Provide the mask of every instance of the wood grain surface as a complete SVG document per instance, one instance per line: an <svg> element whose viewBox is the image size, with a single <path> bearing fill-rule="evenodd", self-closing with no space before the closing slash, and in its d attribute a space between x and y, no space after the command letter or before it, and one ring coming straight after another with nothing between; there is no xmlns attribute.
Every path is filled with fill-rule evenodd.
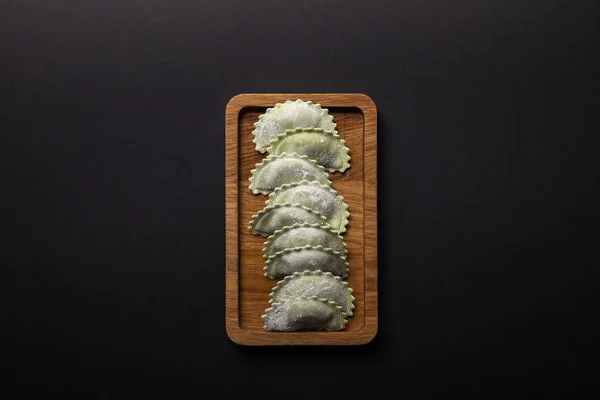
<svg viewBox="0 0 600 400"><path fill-rule="evenodd" d="M226 108L226 330L231 340L240 345L355 345L369 343L376 336L378 320L377 303L377 151L376 106L368 96L360 94L242 94L231 99ZM255 151L252 132L259 115L277 103L297 99L319 103L333 115L339 135L345 140L351 156L350 168L343 173L336 172L329 175L333 187L345 200L349 207L350 221L344 236L348 251L349 275L346 281L354 291L355 301L354 315L349 318L345 330L336 332L264 332L261 316L269 305L269 294L277 282L264 276L265 260L261 254L266 238L252 235L248 229L248 224L252 216L263 209L268 196L254 195L248 190L250 171L266 156Z"/></svg>

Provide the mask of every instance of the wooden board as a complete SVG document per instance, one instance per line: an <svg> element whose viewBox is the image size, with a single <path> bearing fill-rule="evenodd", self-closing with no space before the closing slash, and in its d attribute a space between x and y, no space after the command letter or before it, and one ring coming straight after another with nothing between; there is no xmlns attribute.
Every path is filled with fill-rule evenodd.
<svg viewBox="0 0 600 400"><path fill-rule="evenodd" d="M377 113L375 104L368 96L361 94L242 94L232 98L226 108L226 331L232 341L241 345L356 345L368 343L376 336L378 322L377 293ZM355 301L354 315L349 318L345 330L336 332L264 332L261 316L269 305L269 294L277 281L263 276L265 262L262 253L265 237L252 235L248 229L248 224L252 216L264 207L267 196L253 195L248 188L250 172L265 156L255 151L252 132L259 115L277 103L298 99L319 103L333 115L339 135L345 140L351 156L351 167L343 173L329 173L332 186L345 198L350 214L350 222L344 236L348 251L349 275L347 282L354 291Z"/></svg>

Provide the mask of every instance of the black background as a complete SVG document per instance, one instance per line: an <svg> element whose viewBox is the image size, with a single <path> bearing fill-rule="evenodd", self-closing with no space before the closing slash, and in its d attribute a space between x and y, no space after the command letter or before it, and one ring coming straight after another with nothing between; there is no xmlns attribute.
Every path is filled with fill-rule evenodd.
<svg viewBox="0 0 600 400"><path fill-rule="evenodd" d="M593 343L597 339L599 183L600 5L598 1L225 1L14 1L0 3L2 218L0 294L3 391L39 392L55 398L77 393L87 397L159 395L165 398L203 398L210 388L223 397L312 395L411 398L464 396L478 398L534 397L541 394L573 398L595 381ZM236 346L226 337L224 323L224 110L232 95L251 92L359 92L373 97L379 112L380 327L378 337L367 346L330 348L251 348Z"/></svg>

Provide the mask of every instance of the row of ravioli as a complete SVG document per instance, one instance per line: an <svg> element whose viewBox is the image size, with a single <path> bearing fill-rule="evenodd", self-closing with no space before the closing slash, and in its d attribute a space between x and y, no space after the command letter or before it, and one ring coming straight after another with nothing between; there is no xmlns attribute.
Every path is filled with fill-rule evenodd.
<svg viewBox="0 0 600 400"><path fill-rule="evenodd" d="M269 195L264 208L252 217L248 227L253 234L267 237L262 253L266 260L264 268L266 278L279 280L269 295L270 306L262 316L265 331L325 330L332 331L345 329L347 317L352 316L354 305L353 291L343 279L348 276L347 248L342 235L346 230L350 215L343 197L331 187L328 172L343 172L350 167L349 150L335 129L336 125L326 109L317 104L296 100L277 104L260 115L253 132L256 150L262 153L268 152L268 156L251 171L249 188L253 194Z"/></svg>

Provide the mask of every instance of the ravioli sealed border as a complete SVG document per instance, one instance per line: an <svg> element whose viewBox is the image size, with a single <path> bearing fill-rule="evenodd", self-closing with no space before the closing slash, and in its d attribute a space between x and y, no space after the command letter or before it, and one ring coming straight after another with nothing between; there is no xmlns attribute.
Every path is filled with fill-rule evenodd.
<svg viewBox="0 0 600 400"><path fill-rule="evenodd" d="M370 342L376 334L378 321L377 302L377 129L376 105L368 96L361 94L287 94L245 94L232 97L226 109L226 331L231 340L240 345L358 345ZM348 286L353 289L354 303L353 315L342 330L278 332L265 331L263 317L274 281L264 276L265 259L262 253L265 236L253 235L247 226L252 217L265 207L266 196L253 194L248 188L250 171L268 155L256 152L253 132L260 115L279 103L298 100L320 105L332 117L337 133L351 151L350 167L341 172L329 173L332 188L342 197L350 212L349 222L343 235L348 251L346 262L350 271L347 278Z"/></svg>

